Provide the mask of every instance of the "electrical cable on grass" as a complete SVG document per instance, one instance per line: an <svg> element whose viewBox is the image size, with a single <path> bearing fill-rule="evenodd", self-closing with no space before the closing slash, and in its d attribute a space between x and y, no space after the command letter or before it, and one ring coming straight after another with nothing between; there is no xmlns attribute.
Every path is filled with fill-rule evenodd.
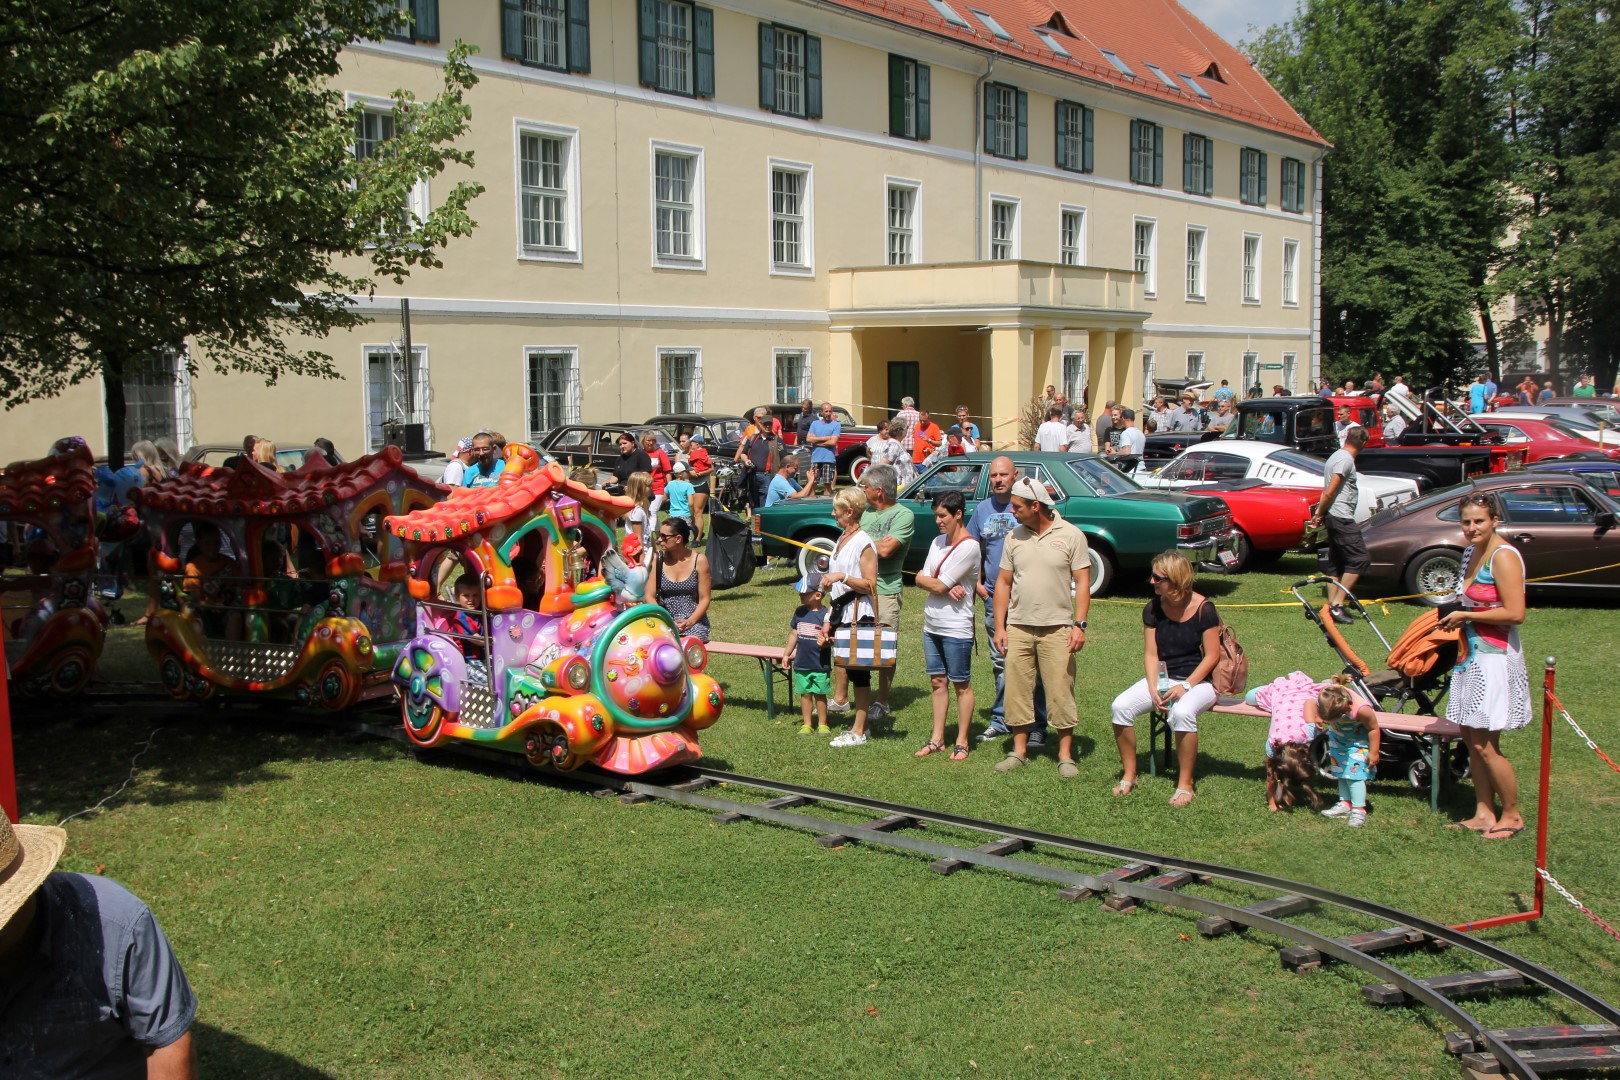
<svg viewBox="0 0 1620 1080"><path fill-rule="evenodd" d="M139 746L131 760L129 774L116 790L93 805L60 820L57 827L61 828L70 821L101 809L124 792L137 776L139 760L152 748L157 733L164 728L158 727L153 729Z"/></svg>

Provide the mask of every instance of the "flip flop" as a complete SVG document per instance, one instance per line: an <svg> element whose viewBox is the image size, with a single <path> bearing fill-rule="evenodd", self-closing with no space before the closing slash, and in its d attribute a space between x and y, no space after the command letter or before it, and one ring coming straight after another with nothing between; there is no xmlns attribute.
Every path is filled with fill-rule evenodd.
<svg viewBox="0 0 1620 1080"><path fill-rule="evenodd" d="M918 758L923 758L935 753L945 751L946 747L941 743L933 741L929 741L913 755Z"/></svg>
<svg viewBox="0 0 1620 1080"><path fill-rule="evenodd" d="M1128 781L1122 780L1116 784L1112 790L1113 796L1126 796L1133 792L1140 780L1134 780Z"/></svg>
<svg viewBox="0 0 1620 1080"><path fill-rule="evenodd" d="M1191 803L1196 796L1195 792L1190 789L1177 788L1173 795L1168 801L1170 806L1179 807L1183 807Z"/></svg>
<svg viewBox="0 0 1620 1080"><path fill-rule="evenodd" d="M1526 826L1510 828L1494 828L1481 834L1484 840L1503 840L1510 839L1525 830Z"/></svg>

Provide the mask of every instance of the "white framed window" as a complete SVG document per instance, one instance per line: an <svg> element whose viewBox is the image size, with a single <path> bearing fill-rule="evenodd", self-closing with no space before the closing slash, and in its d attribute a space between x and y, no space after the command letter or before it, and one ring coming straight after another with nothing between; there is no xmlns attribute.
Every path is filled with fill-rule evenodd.
<svg viewBox="0 0 1620 1080"><path fill-rule="evenodd" d="M990 259L994 261L1019 259L1019 200L992 196L990 220Z"/></svg>
<svg viewBox="0 0 1620 1080"><path fill-rule="evenodd" d="M1297 307L1299 303L1298 274L1299 241L1294 239L1284 239L1283 244L1282 267L1282 301L1285 306Z"/></svg>
<svg viewBox="0 0 1620 1080"><path fill-rule="evenodd" d="M694 6L682 0L653 0L655 8L657 49L657 89L680 94L690 95L694 93L695 76L694 71Z"/></svg>
<svg viewBox="0 0 1620 1080"><path fill-rule="evenodd" d="M1243 237L1242 258L1242 302L1246 304L1259 304L1261 297L1260 267L1261 249L1261 236L1246 232Z"/></svg>
<svg viewBox="0 0 1620 1080"><path fill-rule="evenodd" d="M1156 296L1156 223L1153 219L1136 218L1134 226L1133 249L1133 269L1143 275L1144 296L1151 297Z"/></svg>
<svg viewBox="0 0 1620 1080"><path fill-rule="evenodd" d="M191 445L191 391L189 359L184 347L177 349L161 349L125 371L124 386L126 409L123 439L120 444L125 451L137 441L172 437L183 454Z"/></svg>
<svg viewBox="0 0 1620 1080"><path fill-rule="evenodd" d="M562 0L523 0L522 58L524 62L558 70L568 70L567 48L568 30L566 9Z"/></svg>
<svg viewBox="0 0 1620 1080"><path fill-rule="evenodd" d="M797 404L811 398L811 355L809 349L777 348L772 350L773 366L773 401L778 404Z"/></svg>
<svg viewBox="0 0 1620 1080"><path fill-rule="evenodd" d="M804 116L806 96L806 50L805 33L777 25L774 29L775 49L775 112L793 116Z"/></svg>
<svg viewBox="0 0 1620 1080"><path fill-rule="evenodd" d="M1245 394L1258 383L1260 378L1259 359L1258 353L1251 351L1242 354L1243 382L1243 390Z"/></svg>
<svg viewBox="0 0 1620 1080"><path fill-rule="evenodd" d="M579 243L579 163L577 130L519 120L517 124L517 169L519 258L578 261L581 255Z"/></svg>
<svg viewBox="0 0 1620 1080"><path fill-rule="evenodd" d="M1185 280L1186 298L1191 301L1204 301L1206 297L1206 263L1207 229L1200 226L1188 226L1186 238L1186 276Z"/></svg>
<svg viewBox="0 0 1620 1080"><path fill-rule="evenodd" d="M654 141L652 145L653 235L654 264L661 267L702 269L704 262L704 154L702 149Z"/></svg>
<svg viewBox="0 0 1620 1080"><path fill-rule="evenodd" d="M426 345L413 345L408 360L400 344L363 345L366 376L366 445L368 453L378 451L387 443L388 432L396 426L422 425L423 447L432 447L433 441L430 414L431 388L429 379L428 354Z"/></svg>
<svg viewBox="0 0 1620 1080"><path fill-rule="evenodd" d="M921 260L920 208L920 183L889 178L886 181L886 243L887 265L913 265Z"/></svg>
<svg viewBox="0 0 1620 1080"><path fill-rule="evenodd" d="M1142 354L1143 358L1143 399L1150 402L1155 395L1156 363L1155 350L1144 349ZM1140 421L1144 418L1139 418L1138 427L1142 426Z"/></svg>
<svg viewBox="0 0 1620 1080"><path fill-rule="evenodd" d="M1083 349L1062 352L1062 361L1061 390L1070 402L1077 405L1084 401L1087 384L1087 354Z"/></svg>
<svg viewBox="0 0 1620 1080"><path fill-rule="evenodd" d="M703 410L703 389L701 359L701 349L693 347L660 347L657 351L657 375L659 410L663 414L674 413L699 412Z"/></svg>
<svg viewBox="0 0 1620 1080"><path fill-rule="evenodd" d="M1013 158L1017 156L1018 113L1017 109L1019 92L1015 87L993 83L986 86L985 91L990 97L989 107L986 111L989 124L986 143L987 151L998 157Z"/></svg>
<svg viewBox="0 0 1620 1080"><path fill-rule="evenodd" d="M1190 380L1203 380L1205 376L1205 353L1201 351L1189 351L1186 355L1186 378Z"/></svg>
<svg viewBox="0 0 1620 1080"><path fill-rule="evenodd" d="M538 440L544 433L556 427L580 422L581 394L579 375L579 351L577 347L533 347L525 349L526 407L528 437L531 442Z"/></svg>
<svg viewBox="0 0 1620 1080"><path fill-rule="evenodd" d="M1283 373L1283 385L1290 395L1296 392L1298 373L1298 358L1296 353L1285 351L1282 355Z"/></svg>
<svg viewBox="0 0 1620 1080"><path fill-rule="evenodd" d="M814 273L813 244L813 173L810 165L771 160L769 166L771 239L770 268L773 273L785 273L803 276Z"/></svg>
<svg viewBox="0 0 1620 1080"><path fill-rule="evenodd" d="M1086 210L1082 207L1064 205L1060 207L1060 263L1067 265L1084 265L1086 258Z"/></svg>
<svg viewBox="0 0 1620 1080"><path fill-rule="evenodd" d="M354 145L354 154L357 160L363 161L381 154L388 154L387 144L396 137L397 123L391 101L349 93L346 99L349 105L362 105L361 111L357 114ZM430 208L428 179L424 176L414 184L407 195L395 228L400 233L408 232L428 215Z"/></svg>

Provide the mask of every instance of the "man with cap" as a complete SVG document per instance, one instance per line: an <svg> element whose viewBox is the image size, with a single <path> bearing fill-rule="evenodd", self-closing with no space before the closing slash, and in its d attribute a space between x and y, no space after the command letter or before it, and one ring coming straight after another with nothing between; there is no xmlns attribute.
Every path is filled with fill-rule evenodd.
<svg viewBox="0 0 1620 1080"><path fill-rule="evenodd" d="M1029 731L1034 719L1034 698L1037 675L1046 689L1050 728L1058 734L1058 775L1069 780L1079 775L1073 756L1073 730L1077 723L1074 687L1075 655L1085 646L1091 570L1085 535L1055 512L1053 497L1044 484L1024 476L1012 484L1011 508L1019 524L1004 543L994 594L995 646L1004 654L1006 723L1015 736L1013 750L994 768L1006 773L1026 765Z"/></svg>
<svg viewBox="0 0 1620 1080"><path fill-rule="evenodd" d="M505 459L497 452L494 436L490 432L480 431L472 437L471 458L464 471L461 486L470 487L487 487L496 485L504 469Z"/></svg>
<svg viewBox="0 0 1620 1080"><path fill-rule="evenodd" d="M994 587L1006 538L1019 524L1011 509L1011 489L1018 476L1015 464L1009 456L998 456L988 465L989 495L977 504L966 525L967 532L980 546L982 562L977 591L985 605L984 625L994 677L995 693L988 728L977 738L981 743L1010 735L1005 722L1005 658L995 643ZM1034 724L1029 734L1028 745L1034 747L1044 746L1047 723L1044 689L1037 676L1034 698Z"/></svg>
<svg viewBox="0 0 1620 1080"><path fill-rule="evenodd" d="M472 459L473 438L469 436L459 440L442 475L441 483L448 487L462 486L464 480L466 466Z"/></svg>
<svg viewBox="0 0 1620 1080"><path fill-rule="evenodd" d="M65 848L66 834L61 828L12 824L0 814L0 1076L28 1078L142 1076L167 1080L191 1080L196 1074L190 1030L197 1001L164 935L147 906L111 879L74 873L51 873Z"/></svg>

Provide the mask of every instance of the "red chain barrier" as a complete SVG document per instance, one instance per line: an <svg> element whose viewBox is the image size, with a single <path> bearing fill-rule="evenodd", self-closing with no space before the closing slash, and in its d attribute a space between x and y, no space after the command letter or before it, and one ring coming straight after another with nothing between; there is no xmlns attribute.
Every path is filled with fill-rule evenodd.
<svg viewBox="0 0 1620 1080"><path fill-rule="evenodd" d="M1613 760L1588 736L1554 694L1548 690L1548 697L1553 707L1555 707L1575 732L1597 756L1616 772L1620 774L1620 765Z"/></svg>

